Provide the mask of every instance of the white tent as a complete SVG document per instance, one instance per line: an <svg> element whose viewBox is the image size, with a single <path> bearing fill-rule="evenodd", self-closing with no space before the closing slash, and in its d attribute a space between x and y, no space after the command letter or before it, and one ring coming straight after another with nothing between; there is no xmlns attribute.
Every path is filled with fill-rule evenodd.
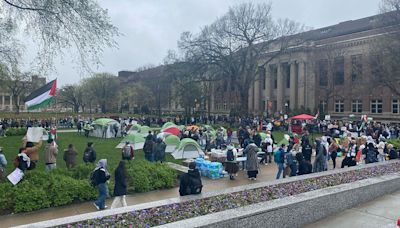
<svg viewBox="0 0 400 228"><path fill-rule="evenodd" d="M117 125L119 130L120 126L118 122L116 120L112 119L105 118L101 118L96 120L91 124L94 130L90 131L90 136L102 138L113 138L115 135L114 126ZM116 134L118 135L121 133L119 132Z"/></svg>

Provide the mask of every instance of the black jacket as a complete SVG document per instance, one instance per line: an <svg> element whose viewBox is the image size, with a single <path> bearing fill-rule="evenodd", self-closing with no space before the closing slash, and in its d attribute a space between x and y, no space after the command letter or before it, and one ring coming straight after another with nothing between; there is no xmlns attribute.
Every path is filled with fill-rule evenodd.
<svg viewBox="0 0 400 228"><path fill-rule="evenodd" d="M123 169L119 168L118 167L115 171L115 179L114 192L114 196L122 196L127 194L126 172Z"/></svg>
<svg viewBox="0 0 400 228"><path fill-rule="evenodd" d="M197 169L193 169L195 170L189 170L188 173L184 174L180 177L180 186L179 190L180 196L183 196L193 194L197 194L201 193L202 187L202 183L199 170Z"/></svg>
<svg viewBox="0 0 400 228"><path fill-rule="evenodd" d="M312 166L310 162L306 160L303 160L299 162L298 167L298 175L301 175L308 174L312 173Z"/></svg>
<svg viewBox="0 0 400 228"><path fill-rule="evenodd" d="M105 183L110 179L110 176L106 174L105 170L103 168L99 168L101 169L98 169L94 171L94 175L95 181L97 185Z"/></svg>
<svg viewBox="0 0 400 228"><path fill-rule="evenodd" d="M151 154L153 151L153 146L154 144L153 140L149 139L146 139L143 149L144 153L146 153Z"/></svg>

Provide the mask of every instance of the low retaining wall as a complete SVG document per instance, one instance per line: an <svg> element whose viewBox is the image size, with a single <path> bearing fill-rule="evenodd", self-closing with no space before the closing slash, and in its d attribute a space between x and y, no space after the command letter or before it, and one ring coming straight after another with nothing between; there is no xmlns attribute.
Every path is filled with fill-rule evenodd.
<svg viewBox="0 0 400 228"><path fill-rule="evenodd" d="M235 209L225 211L167 224L161 227L169 227L173 228L202 227L227 228L238 227L300 227L319 220L328 216L370 201L381 196L400 190L400 175L390 175L381 177L368 179L328 188L305 193L280 199L269 201Z"/></svg>
<svg viewBox="0 0 400 228"><path fill-rule="evenodd" d="M400 190L400 174L379 177L367 179L350 183L304 193L279 199L215 213L167 224L163 227L233 227L298 227L318 220L333 214L369 201L386 194ZM195 196L180 197L137 205L127 207L101 211L25 225L17 227L51 227L112 215L125 213L133 211L197 199L204 198L251 189L277 184L312 178L375 166L384 165L388 163L376 163L358 167L354 167L295 177L275 181L263 182L206 193Z"/></svg>

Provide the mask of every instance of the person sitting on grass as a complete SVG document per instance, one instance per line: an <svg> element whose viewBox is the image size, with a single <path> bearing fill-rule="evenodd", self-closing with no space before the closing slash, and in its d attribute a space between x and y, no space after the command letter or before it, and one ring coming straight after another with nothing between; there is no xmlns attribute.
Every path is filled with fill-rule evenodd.
<svg viewBox="0 0 400 228"><path fill-rule="evenodd" d="M189 167L188 173L183 174L180 178L180 186L179 190L180 196L182 196L194 194L200 194L202 190L202 183L199 170L195 168L197 167L195 162L190 162Z"/></svg>

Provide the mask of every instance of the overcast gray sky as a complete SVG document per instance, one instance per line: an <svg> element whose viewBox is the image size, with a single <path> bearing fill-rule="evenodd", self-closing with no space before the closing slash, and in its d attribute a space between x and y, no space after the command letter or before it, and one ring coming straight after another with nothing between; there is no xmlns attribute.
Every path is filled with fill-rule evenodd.
<svg viewBox="0 0 400 228"><path fill-rule="evenodd" d="M182 32L186 31L197 32L203 26L211 23L228 10L230 6L246 1L244 0L99 0L100 4L105 8L107 8L112 21L124 35L118 38L119 50L106 50L102 59L103 66L93 69L99 72L109 72L115 74L121 70L134 70L141 66L151 64L156 65L161 64L168 50L176 48L176 44ZM380 0L272 0L272 10L274 18L288 18L314 28L324 27L348 20L357 19L377 14ZM58 78L59 86L78 82L83 77L88 77L88 75L82 75L75 69L76 65L71 61L72 57L66 56L63 62L59 61L56 65L57 72L47 76L47 80ZM34 52L34 47L28 47L28 53ZM253 2L268 2L260 0L253 0ZM30 57L25 58L28 65Z"/></svg>

